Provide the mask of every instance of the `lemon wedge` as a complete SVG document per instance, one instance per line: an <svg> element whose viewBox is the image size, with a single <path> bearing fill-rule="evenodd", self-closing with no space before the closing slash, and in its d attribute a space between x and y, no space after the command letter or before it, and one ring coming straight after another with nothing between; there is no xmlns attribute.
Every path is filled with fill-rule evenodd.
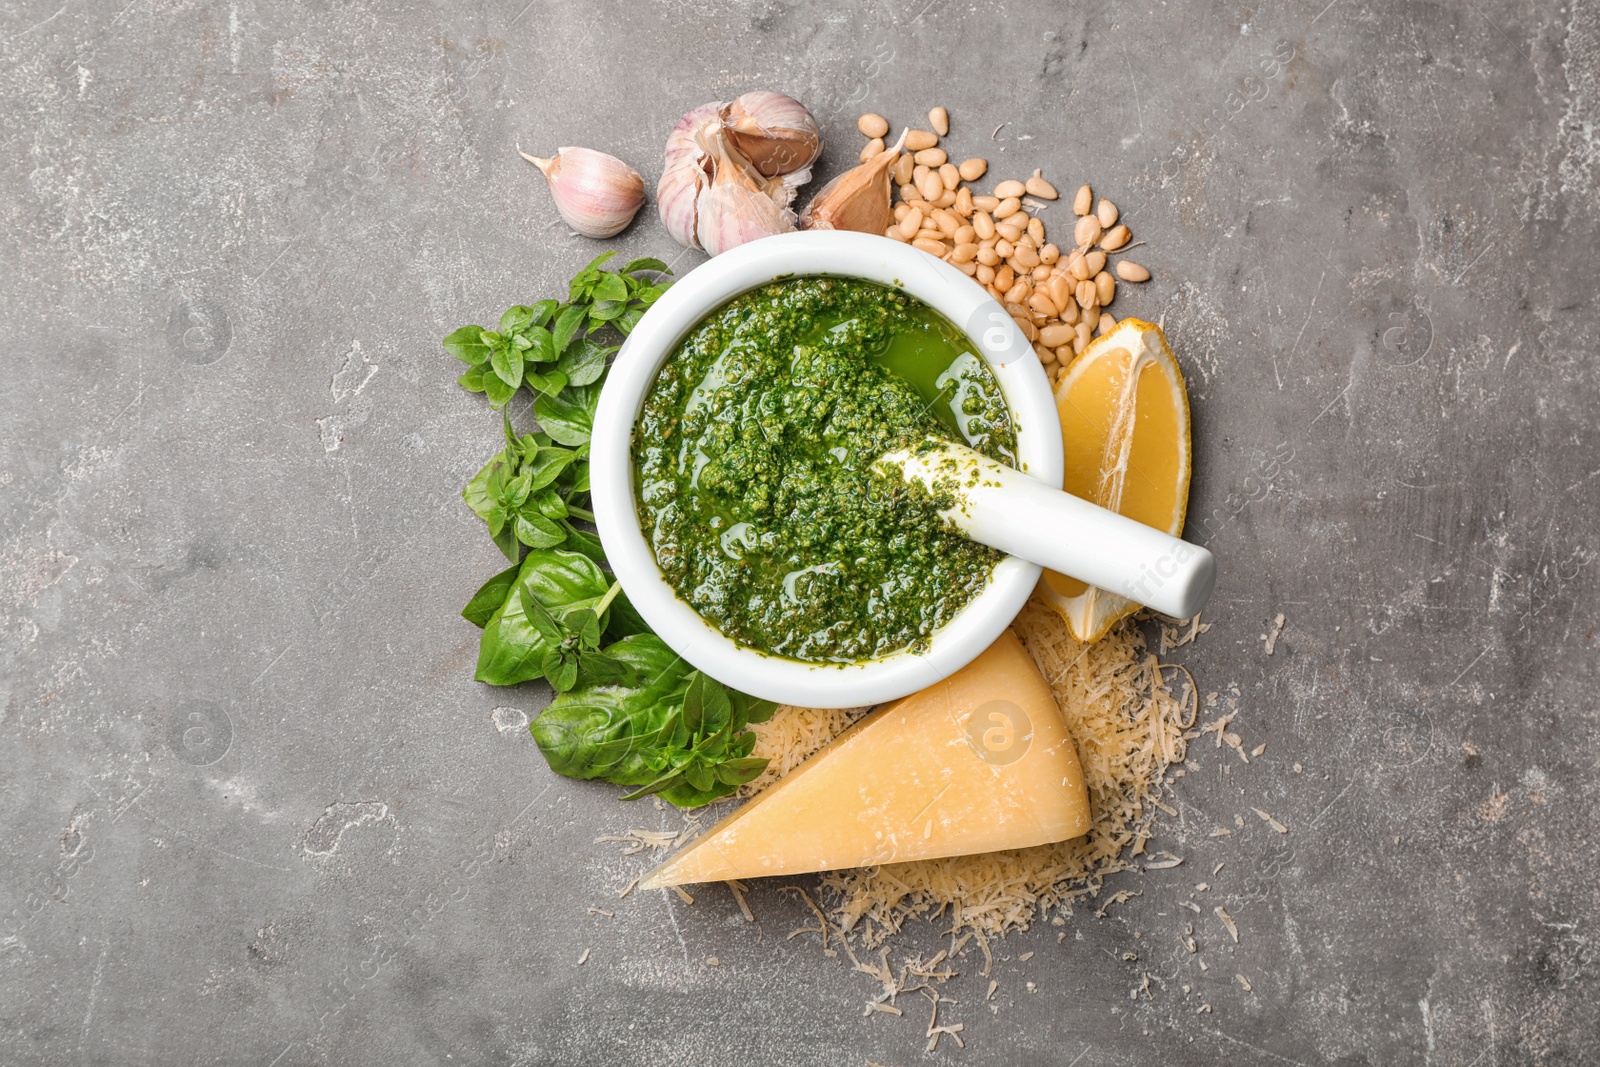
<svg viewBox="0 0 1600 1067"><path fill-rule="evenodd" d="M1177 537L1183 528L1192 466L1190 415L1184 378L1159 326L1129 317L1092 342L1070 365L1055 388L1065 454L1064 490ZM1115 622L1140 609L1136 602L1047 569L1040 578L1039 595L1063 616L1074 638L1085 643L1100 640Z"/></svg>

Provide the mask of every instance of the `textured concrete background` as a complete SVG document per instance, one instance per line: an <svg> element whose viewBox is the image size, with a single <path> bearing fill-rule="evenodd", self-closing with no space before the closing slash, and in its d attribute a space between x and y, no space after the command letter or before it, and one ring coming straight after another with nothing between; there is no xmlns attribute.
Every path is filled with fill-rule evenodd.
<svg viewBox="0 0 1600 1067"><path fill-rule="evenodd" d="M0 5L0 329L0 745L0 1063L604 1063L1351 1064L1581 1063L1600 1059L1596 665L1596 268L1600 260L1600 12L1592 2L1294 3L883 4L350 3L21 0ZM757 86L788 90L813 105L833 142L824 177L855 157L854 115L868 105L901 123L948 104L955 155L988 154L997 178L1042 168L1065 190L1086 179L1125 207L1155 281L1119 297L1116 312L1163 318L1192 385L1198 458L1190 527L1223 561L1211 632L1184 653L1205 690L1239 689L1239 733L1268 752L1247 766L1202 744L1155 842L1185 865L1113 880L1141 896L1001 944L994 1001L969 956L941 1015L968 1039L925 1057L926 1004L912 996L905 1018L862 1017L872 983L820 949L795 898L758 886L753 928L715 887L688 908L669 895L614 896L647 862L593 837L676 817L549 774L521 725L548 697L472 683L476 632L455 613L499 557L456 493L497 444L496 417L461 390L438 340L451 327L549 293L596 249L558 226L541 179L513 150L580 143L617 152L655 180L664 133L688 107ZM649 213L618 242L629 254L677 254ZM931 953L939 930L921 926L901 944ZM1288 619L1273 656L1260 636L1279 611ZM1236 946L1211 912L1220 903L1239 920Z"/></svg>

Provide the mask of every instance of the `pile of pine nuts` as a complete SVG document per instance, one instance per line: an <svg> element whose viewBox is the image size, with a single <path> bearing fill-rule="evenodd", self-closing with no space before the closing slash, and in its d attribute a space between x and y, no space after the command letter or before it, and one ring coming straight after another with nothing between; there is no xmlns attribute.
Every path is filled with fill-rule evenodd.
<svg viewBox="0 0 1600 1067"><path fill-rule="evenodd" d="M1027 213L1059 198L1059 192L1036 170L1027 180L1001 180L989 194L975 193L969 184L985 176L989 162L979 157L952 164L938 140L949 131L947 109L939 106L929 113L930 130L909 129L893 175L901 196L886 236L910 244L951 264L976 280L1003 305L1029 339L1053 382L1096 335L1108 332L1117 320L1105 309L1115 298L1118 280L1137 283L1150 279L1149 270L1125 257L1108 269L1108 255L1127 251L1132 237L1113 203L1103 198L1096 203L1090 186L1082 185L1073 200L1075 224L1071 248L1065 251L1047 240L1043 220ZM858 130L870 140L860 155L864 162L884 150L890 124L879 114L865 114L858 121Z"/></svg>

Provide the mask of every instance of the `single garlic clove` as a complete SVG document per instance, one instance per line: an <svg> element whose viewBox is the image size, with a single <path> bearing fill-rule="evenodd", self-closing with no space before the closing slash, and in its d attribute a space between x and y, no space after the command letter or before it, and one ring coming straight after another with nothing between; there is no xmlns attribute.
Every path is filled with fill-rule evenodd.
<svg viewBox="0 0 1600 1067"><path fill-rule="evenodd" d="M868 161L837 176L816 195L800 216L801 227L807 229L851 230L882 235L894 221L891 199L892 170L900 155L905 136L903 130L900 140Z"/></svg>
<svg viewBox="0 0 1600 1067"><path fill-rule="evenodd" d="M543 159L518 150L521 155L544 173L559 213L571 228L582 235L593 238L606 238L616 235L628 226L644 202L644 184L639 173L614 156L582 147L559 147L555 158Z"/></svg>
<svg viewBox="0 0 1600 1067"><path fill-rule="evenodd" d="M769 177L788 174L809 167L823 151L820 130L813 116L799 101L778 92L759 90L743 94L724 108L721 117L734 147L750 162L759 174Z"/></svg>
<svg viewBox="0 0 1600 1067"><path fill-rule="evenodd" d="M696 203L697 228L696 233L700 246L713 257L755 239L795 230L795 212L771 198L762 179L748 170L744 162L713 130L701 141L711 157L712 179L701 192Z"/></svg>

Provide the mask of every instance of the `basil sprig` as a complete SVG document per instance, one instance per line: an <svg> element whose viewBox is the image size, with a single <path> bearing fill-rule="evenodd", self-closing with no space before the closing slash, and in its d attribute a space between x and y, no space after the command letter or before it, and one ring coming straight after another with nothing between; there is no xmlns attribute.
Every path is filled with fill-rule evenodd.
<svg viewBox="0 0 1600 1067"><path fill-rule="evenodd" d="M547 300L506 310L495 329L464 325L443 340L445 349L469 365L459 383L501 409L505 445L469 482L462 495L512 565L485 582L461 613L482 631L475 679L498 686L545 680L557 694L531 730L552 769L566 776L636 787L625 800L656 794L678 806L696 806L728 794L763 771L768 761L750 757L756 738L746 725L768 719L776 706L730 689L690 667L652 633L606 570L602 545L592 529L588 458L595 409L610 357L668 284L654 279L671 271L658 259L635 259L616 271L603 270L611 252L596 258L572 279L566 302ZM529 392L538 430L518 435L513 429L508 406L520 389Z"/></svg>

